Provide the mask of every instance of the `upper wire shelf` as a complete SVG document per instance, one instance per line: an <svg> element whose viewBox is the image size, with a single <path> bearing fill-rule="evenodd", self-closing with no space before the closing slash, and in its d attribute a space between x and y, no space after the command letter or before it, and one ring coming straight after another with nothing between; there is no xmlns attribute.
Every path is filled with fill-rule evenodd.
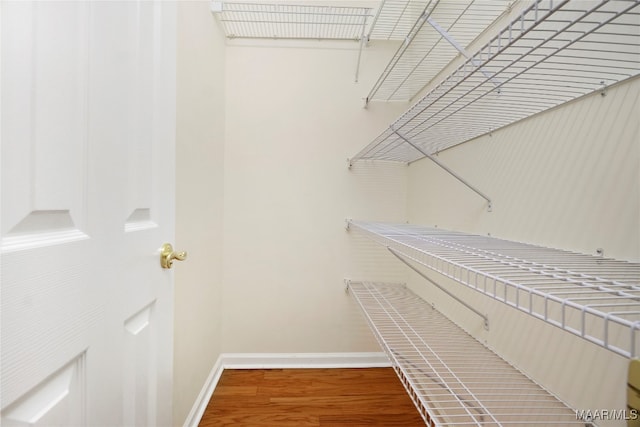
<svg viewBox="0 0 640 427"><path fill-rule="evenodd" d="M429 4L433 3L433 0L382 0L367 36L368 40L397 40L404 41L419 18L423 15Z"/></svg>
<svg viewBox="0 0 640 427"><path fill-rule="evenodd" d="M212 1L212 11L216 13L228 38L260 38L293 39L344 40L361 40L364 36L373 11L369 8L355 7L321 6L288 4L249 3Z"/></svg>
<svg viewBox="0 0 640 427"><path fill-rule="evenodd" d="M535 425L547 426L590 425L576 416L576 412L456 325L403 285L365 282L348 282L348 291L355 297L378 341L392 362L395 370L427 425L434 426L470 425L477 426Z"/></svg>
<svg viewBox="0 0 640 427"><path fill-rule="evenodd" d="M425 157L425 153L433 154L587 94L605 90L607 86L640 74L640 0L539 0L528 8L399 118L386 130L351 159L351 163L364 159L392 160L409 163ZM418 149L406 143L405 138L410 140Z"/></svg>
<svg viewBox="0 0 640 427"><path fill-rule="evenodd" d="M349 227L364 233L389 248L409 262L421 265L446 276L483 294L622 356L632 358L640 356L640 264L603 258L488 237L406 224L391 224L349 221Z"/></svg>
<svg viewBox="0 0 640 427"><path fill-rule="evenodd" d="M466 0L453 2L431 1L387 0L383 4L370 32L369 39L399 39L404 41L398 49L370 91L366 99L367 103L377 100L384 101L409 101L427 85L448 63L461 54L466 54L465 50L490 24L510 7L512 0ZM410 26L407 26L409 19L413 19Z"/></svg>

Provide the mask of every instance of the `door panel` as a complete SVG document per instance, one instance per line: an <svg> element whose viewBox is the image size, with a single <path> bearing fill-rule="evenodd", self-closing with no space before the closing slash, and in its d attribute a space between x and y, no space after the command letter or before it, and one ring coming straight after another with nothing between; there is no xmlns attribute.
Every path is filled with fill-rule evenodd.
<svg viewBox="0 0 640 427"><path fill-rule="evenodd" d="M85 399L86 377L84 366L84 352L68 364L33 388L23 397L4 411L3 426L9 427L46 426L85 425L87 420L85 416L86 410Z"/></svg>
<svg viewBox="0 0 640 427"><path fill-rule="evenodd" d="M62 1L53 2L1 1L2 45L1 230L0 338L1 342L0 424L4 425L144 425L171 425L173 272L159 268L159 246L173 239L173 158L175 127L175 3L162 1L94 2Z"/></svg>
<svg viewBox="0 0 640 427"><path fill-rule="evenodd" d="M1 316L1 348L3 424L5 415L4 406L32 394L52 376L87 352L89 347L96 348L99 343L93 335L102 328L105 321L103 301L106 297L102 288L96 285L93 275L100 272L89 265L91 258L99 255L91 239L82 241L18 251L2 253Z"/></svg>
<svg viewBox="0 0 640 427"><path fill-rule="evenodd" d="M3 5L3 31L12 36L4 38L2 47L10 61L3 61L3 81L11 83L2 85L3 112L2 129L3 139L21 142L12 145L11 155L2 162L3 174L7 179L2 187L2 248L10 250L54 244L84 237L86 198L84 185L86 181L87 87L88 60L87 5L81 2L58 5L44 2L9 2Z"/></svg>
<svg viewBox="0 0 640 427"><path fill-rule="evenodd" d="M156 400L155 391L157 387L157 368L154 363L158 356L157 351L157 346L153 329L156 327L155 316L155 300L123 323L126 331L125 345L123 353L124 359L123 383L124 421L124 425L156 425L154 406Z"/></svg>
<svg viewBox="0 0 640 427"><path fill-rule="evenodd" d="M127 139L127 153L126 157L129 180L126 187L126 214L127 222L125 227L127 231L134 231L152 227L156 224L152 220L151 204L153 147L154 109L154 89L156 82L156 54L158 39L156 35L156 25L161 24L156 16L155 5L149 2L139 2L131 6L136 8L135 19L131 22L132 30L135 35L135 56L131 64L131 73L133 77L128 92L130 99L128 103L129 133Z"/></svg>

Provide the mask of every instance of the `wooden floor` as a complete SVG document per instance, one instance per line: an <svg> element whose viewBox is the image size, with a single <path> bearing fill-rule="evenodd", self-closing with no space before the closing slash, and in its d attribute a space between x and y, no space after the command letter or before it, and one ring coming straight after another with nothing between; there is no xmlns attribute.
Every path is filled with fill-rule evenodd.
<svg viewBox="0 0 640 427"><path fill-rule="evenodd" d="M257 370L225 370L222 375L199 425L203 427L224 426L268 426L275 427L298 426L329 426L333 427L350 426L421 426L425 425L409 397L392 368L361 368L357 369L287 369Z"/></svg>

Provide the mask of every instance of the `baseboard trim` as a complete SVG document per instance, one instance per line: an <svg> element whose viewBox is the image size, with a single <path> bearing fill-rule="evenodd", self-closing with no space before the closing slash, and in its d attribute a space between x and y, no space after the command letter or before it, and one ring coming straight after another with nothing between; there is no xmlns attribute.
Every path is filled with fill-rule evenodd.
<svg viewBox="0 0 640 427"><path fill-rule="evenodd" d="M319 368L356 368L379 367L387 367L391 366L389 359L383 352L378 353L294 353L290 354L284 353L263 353L259 354L241 353L229 353L221 355L224 369L266 369Z"/></svg>
<svg viewBox="0 0 640 427"><path fill-rule="evenodd" d="M307 368L357 368L388 367L392 366L386 354L382 352L362 352L358 353L222 353L214 365L185 422L183 427L197 427L203 415L209 401L222 374L225 369L284 369Z"/></svg>
<svg viewBox="0 0 640 427"><path fill-rule="evenodd" d="M222 362L222 354L217 360L212 369L192 408L185 421L184 427L197 427L206 409L208 403L224 369Z"/></svg>

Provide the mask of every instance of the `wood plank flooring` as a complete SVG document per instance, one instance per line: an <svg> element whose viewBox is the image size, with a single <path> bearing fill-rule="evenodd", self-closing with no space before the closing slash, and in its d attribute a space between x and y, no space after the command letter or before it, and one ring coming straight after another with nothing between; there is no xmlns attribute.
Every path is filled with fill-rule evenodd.
<svg viewBox="0 0 640 427"><path fill-rule="evenodd" d="M306 426L330 427L355 426L425 426L423 421L392 368L360 368L356 369L280 369L258 370L225 370L221 377L200 423L199 427L236 426L269 426L273 427Z"/></svg>

